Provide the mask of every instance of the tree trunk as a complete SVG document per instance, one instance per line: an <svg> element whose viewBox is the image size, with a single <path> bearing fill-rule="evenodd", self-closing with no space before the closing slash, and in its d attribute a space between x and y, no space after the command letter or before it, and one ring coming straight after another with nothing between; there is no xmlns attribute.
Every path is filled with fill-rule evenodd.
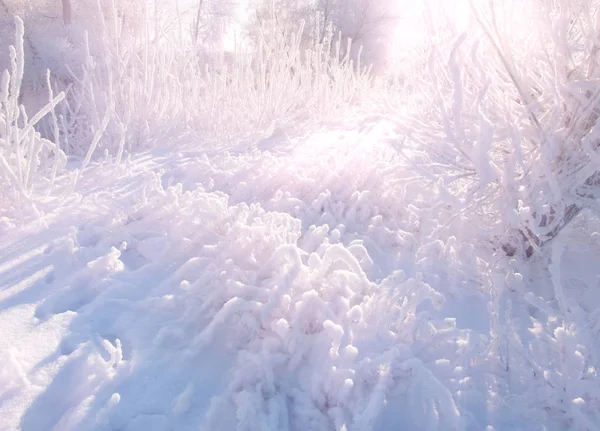
<svg viewBox="0 0 600 431"><path fill-rule="evenodd" d="M62 7L63 21L65 26L67 26L71 24L72 14L71 9L71 5L70 0L62 0Z"/></svg>
<svg viewBox="0 0 600 431"><path fill-rule="evenodd" d="M202 8L203 4L203 0L200 0L198 3L196 18L194 22L194 36L193 34L194 40L194 45L197 45L199 36L199 32L201 19Z"/></svg>

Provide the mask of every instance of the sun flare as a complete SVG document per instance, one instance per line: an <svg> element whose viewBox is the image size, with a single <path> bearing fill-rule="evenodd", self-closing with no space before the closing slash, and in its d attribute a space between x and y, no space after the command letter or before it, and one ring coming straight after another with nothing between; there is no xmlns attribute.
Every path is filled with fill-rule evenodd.
<svg viewBox="0 0 600 431"><path fill-rule="evenodd" d="M401 10L401 17L392 36L391 50L392 49L391 59L394 64L402 62L403 58L409 57L414 50L423 46L431 36L432 28L438 29L443 25L451 27L453 31L459 34L466 30L472 17L469 0L433 0L431 1L416 2L404 1Z"/></svg>

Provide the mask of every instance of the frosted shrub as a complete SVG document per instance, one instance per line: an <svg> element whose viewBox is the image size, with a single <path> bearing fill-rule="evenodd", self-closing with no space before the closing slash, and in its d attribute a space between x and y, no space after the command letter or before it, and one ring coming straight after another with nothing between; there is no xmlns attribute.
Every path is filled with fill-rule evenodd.
<svg viewBox="0 0 600 431"><path fill-rule="evenodd" d="M576 223L587 241L576 242L574 220L584 209L597 210L599 169L598 100L600 93L597 56L599 27L598 1L558 2L504 2L493 11L472 1L471 19L464 31L430 10L427 15L431 39L425 55L414 60L428 72L406 77L407 104L398 107L396 116L408 134L403 151L423 182L436 189L441 200L436 209L441 225L432 236L443 241L455 235L458 244L474 244L478 259L483 259L481 285L487 299L490 328L485 364L496 383L508 378L508 385L493 390L501 394L503 409L552 429L594 429L598 421L597 342L591 341L598 330L598 311L593 303L579 300L577 294L593 292L598 286L594 268L581 268L580 273L593 272L591 279L575 283L576 259L595 252L582 216ZM425 253L431 260L434 249Z"/></svg>
<svg viewBox="0 0 600 431"><path fill-rule="evenodd" d="M18 202L34 202L36 196L50 196L49 191L68 158L82 169L71 174L75 182L95 158L108 155L118 163L129 154L159 146L171 149L191 146L205 150L216 150L252 147L279 128L290 128L299 133L303 127L338 117L370 97L373 82L368 69L352 61L346 48L329 32L311 46L301 47L302 25L295 34L268 36L266 31L255 48L241 47L231 53L216 52L209 61L196 49L184 44L176 44L167 38L151 37L150 21L146 15L140 32L124 35L118 11L113 7L96 8L88 17L99 17L89 32L83 32L85 22L75 22L68 28L55 28L46 21L41 28L48 29L48 40L41 39L39 28L25 36L23 21L17 19L17 44L11 55L11 69L3 75L1 98L0 162L2 162L3 196L18 194ZM22 105L41 110L29 120ZM42 66L52 67L52 72L37 70ZM35 26L35 16L29 19Z"/></svg>
<svg viewBox="0 0 600 431"><path fill-rule="evenodd" d="M422 60L428 71L427 78L414 77L408 84L417 90L412 97L413 111L401 117L410 130L413 160L440 189L447 191L448 203L458 210L460 219L479 217L479 237L499 243L510 256L520 251L529 256L554 238L583 208L596 206L600 176L598 172L598 100L600 96L597 37L600 23L594 13L598 6L595 1L567 2L557 0L548 4L514 2L505 4L500 10L473 8L470 31L462 32L431 12L428 17L432 38L427 55Z"/></svg>
<svg viewBox="0 0 600 431"><path fill-rule="evenodd" d="M49 114L64 97L63 92L55 96L50 92L50 102L30 119L27 115L25 109L19 102L24 69L24 27L21 19L16 17L16 44L10 47L10 56L11 70L3 72L0 79L0 199L2 208L9 208L12 201L19 208L31 208L37 198L48 194L54 183L57 173L64 165L66 161L65 155L55 143L41 137L34 127L45 116ZM57 128L56 117L51 116Z"/></svg>
<svg viewBox="0 0 600 431"><path fill-rule="evenodd" d="M116 43L119 39L106 34L102 36L102 53L93 54L91 36L85 40L85 58L79 69L70 71L72 84L65 89L67 102L59 107L62 146L68 154L83 156L108 152L120 160L123 154L158 145L169 146L193 143L208 148L230 148L234 145L251 145L275 127L306 121L324 121L348 108L352 103L368 94L371 79L366 69L350 60L349 55L343 56L340 42L335 44L332 37L324 37L322 43L306 48L300 47L301 29L297 33L278 38L265 36L255 50L239 47L234 53L218 53L214 56L201 56L192 47L165 41L159 42L149 40L149 31L136 43ZM213 58L209 64L205 58Z"/></svg>

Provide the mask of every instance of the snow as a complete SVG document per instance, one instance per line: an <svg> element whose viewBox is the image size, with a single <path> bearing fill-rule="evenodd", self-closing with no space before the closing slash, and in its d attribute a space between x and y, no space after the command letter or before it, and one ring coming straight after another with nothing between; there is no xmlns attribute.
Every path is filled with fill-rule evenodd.
<svg viewBox="0 0 600 431"><path fill-rule="evenodd" d="M80 198L46 217L47 227L16 229L6 236L2 262L1 321L2 337L2 429L197 429L231 429L236 424L249 429L325 429L331 426L369 427L378 416L387 390L395 384L390 368L412 357L408 342L419 303L432 299L438 306L444 297L421 281L409 252L419 244L413 236L402 231L402 199L389 182L398 179L398 172L378 173L386 167L400 166L393 149L380 138L389 125L375 123L370 130L327 130L299 139L293 144L272 142L269 150L209 157L192 153L158 157L150 153L134 159L126 173L106 175L101 164L77 189ZM400 309L389 299L407 295L408 303Z"/></svg>
<svg viewBox="0 0 600 431"><path fill-rule="evenodd" d="M393 125L380 117L355 118L357 126L323 130L294 139L271 140L269 149L210 156L192 149L175 154L149 153L132 158L128 168L108 171L104 164L96 163L76 190L78 197L45 216L45 226L27 225L4 234L0 268L0 429L250 430L353 429L537 429L537 417L525 417L516 405L523 381L523 367L501 373L488 362L495 345L493 307L494 295L470 247L460 247L454 237L431 240L439 220L426 218L427 208L417 202L419 193L444 193L436 187L421 191L401 179L413 176L399 154L401 139L392 139ZM556 337L574 352L559 369L540 369L560 380L566 370L592 366L584 350L598 344L593 332L582 346L578 330L546 322L541 314L557 309L530 290L526 296L538 314L530 338ZM596 282L575 250L563 243L554 249L549 281L580 294L595 295L577 287L577 277L586 278L580 285ZM582 417L597 404L576 387L566 394L573 413ZM528 280L514 271L506 281L520 291ZM570 306L565 295L558 299L559 310ZM595 370L587 378L596 383ZM555 327L553 336L543 326Z"/></svg>

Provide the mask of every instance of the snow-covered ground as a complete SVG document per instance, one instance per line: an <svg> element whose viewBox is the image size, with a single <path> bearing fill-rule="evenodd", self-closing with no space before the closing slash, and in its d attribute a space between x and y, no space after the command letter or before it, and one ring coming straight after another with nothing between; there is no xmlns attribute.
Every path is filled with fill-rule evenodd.
<svg viewBox="0 0 600 431"><path fill-rule="evenodd" d="M598 365L600 319L598 292L589 288L599 284L597 235L590 240L594 219L585 213L550 247L550 251L525 267L505 256L476 249L465 240L468 229L445 229L447 213L434 205L443 189L419 180L407 159L400 129L383 117L366 116L294 137L278 129L247 151L214 153L183 149L177 153L154 149L118 166L106 161L90 165L67 203L43 215L43 223L3 227L0 243L0 430L57 430L525 430L599 429L600 411Z"/></svg>

